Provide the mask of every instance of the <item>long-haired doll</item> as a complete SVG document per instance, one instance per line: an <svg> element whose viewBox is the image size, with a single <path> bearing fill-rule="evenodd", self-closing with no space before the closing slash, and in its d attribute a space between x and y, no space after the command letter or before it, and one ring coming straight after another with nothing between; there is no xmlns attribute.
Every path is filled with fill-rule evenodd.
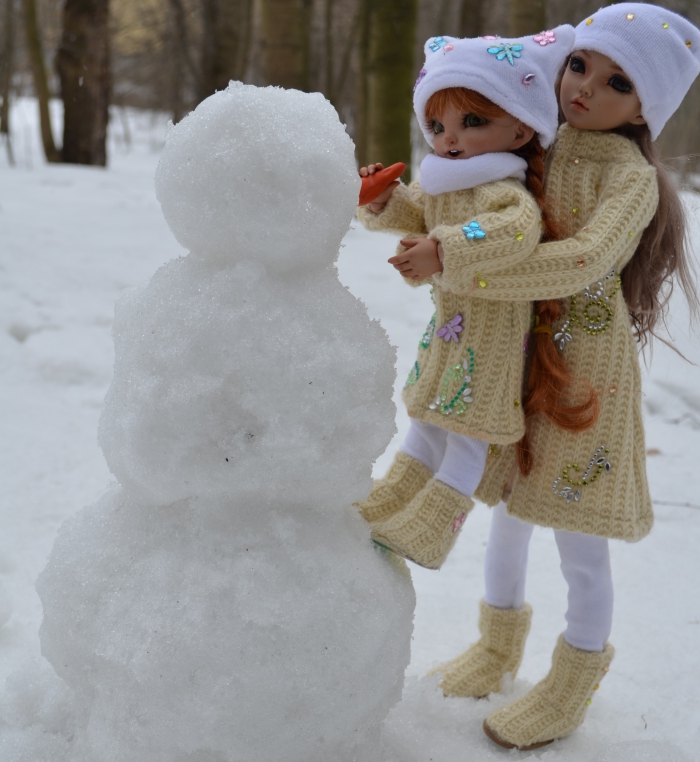
<svg viewBox="0 0 700 762"><path fill-rule="evenodd" d="M425 45L426 60L415 87L414 107L425 136L435 151L422 162L420 183L393 186L358 213L361 222L371 230L395 230L404 235L402 250L389 261L412 283L432 283L436 312L419 343L418 355L402 395L412 421L409 433L385 478L378 481L368 498L360 505L363 516L371 523L375 541L428 568L440 568L473 504L471 497L482 476L490 444L504 445L518 441L525 431L522 403L523 343L530 329L531 305L528 300L495 301L474 296L488 284L471 261L474 256L496 271L527 259L541 239L554 237L543 194L544 152L556 133L558 110L553 88L556 75L571 48L573 28L566 25L549 32L545 41L537 36L507 40L492 38L460 39L438 36ZM588 403L589 424L597 412ZM373 165L360 171L363 175L376 169Z"/></svg>
<svg viewBox="0 0 700 762"><path fill-rule="evenodd" d="M607 539L639 540L651 530L653 516L647 481L638 349L652 334L662 316L673 277L679 278L694 309L698 306L684 239L683 211L678 194L659 161L653 141L681 102L700 69L700 32L683 17L649 4L621 3L601 9L577 26L575 45L560 81L560 105L567 123L560 128L549 163L546 185L559 224L572 237L538 246L532 256L513 268L493 271L485 261L480 264L488 288L476 294L498 300L535 299L535 316L539 319L524 402L528 423L528 441L520 446L495 449L477 495L494 507L485 563L485 594L479 617L480 639L465 653L439 668L446 695L481 696L500 689L503 675L518 672L532 613L524 599L529 538L535 525L554 528L564 576L569 587L566 631L558 638L549 675L522 698L490 714L483 730L499 745L529 750L567 735L579 726L615 654L608 640L612 624L613 592ZM579 433L567 432L550 419L556 403L576 403L576 388L561 384L551 365L558 354L573 376L590 380L600 401L600 415L593 426ZM509 502L499 502L505 489Z"/></svg>

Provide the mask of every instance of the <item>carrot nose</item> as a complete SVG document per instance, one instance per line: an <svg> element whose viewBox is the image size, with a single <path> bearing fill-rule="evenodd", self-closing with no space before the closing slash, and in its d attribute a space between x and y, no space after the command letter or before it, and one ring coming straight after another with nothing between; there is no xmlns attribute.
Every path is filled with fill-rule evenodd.
<svg viewBox="0 0 700 762"><path fill-rule="evenodd" d="M388 188L390 184L400 177L406 171L406 163L399 162L385 168L365 177L362 177L362 181L359 199L359 206L363 206L369 203L379 196L382 192Z"/></svg>

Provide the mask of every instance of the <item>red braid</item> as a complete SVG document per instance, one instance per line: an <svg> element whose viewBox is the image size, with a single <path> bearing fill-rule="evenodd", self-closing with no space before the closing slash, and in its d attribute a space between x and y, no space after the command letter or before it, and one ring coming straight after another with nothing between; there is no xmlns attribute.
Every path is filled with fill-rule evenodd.
<svg viewBox="0 0 700 762"><path fill-rule="evenodd" d="M599 417L600 405L597 394L589 382L578 380L586 385L586 399L579 405L567 405L564 400L567 391L571 389L574 379L552 340L552 325L561 317L562 305L559 299L534 302L535 327L531 333L532 348L526 382L523 408L527 427L531 418L538 413L542 414L558 427L571 432L580 432L592 427ZM559 240L565 235L554 219L544 191L544 149L534 136L529 143L515 152L527 160L526 186L537 202L542 212L543 241ZM525 435L516 445L519 469L523 475L528 475L532 469L533 459L527 429Z"/></svg>

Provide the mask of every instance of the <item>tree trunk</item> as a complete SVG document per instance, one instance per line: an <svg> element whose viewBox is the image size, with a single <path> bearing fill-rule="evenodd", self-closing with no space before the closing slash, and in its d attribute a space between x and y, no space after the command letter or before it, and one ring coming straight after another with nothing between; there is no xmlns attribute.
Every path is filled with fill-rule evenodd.
<svg viewBox="0 0 700 762"><path fill-rule="evenodd" d="M60 162L60 154L55 145L51 124L49 108L49 91L42 47L38 26L35 0L22 0L24 19L26 42L31 65L35 92L38 101L42 141L47 162Z"/></svg>
<svg viewBox="0 0 700 762"><path fill-rule="evenodd" d="M547 29L547 5L546 0L511 0L510 7L510 32L512 36L519 37L536 34L541 31Z"/></svg>
<svg viewBox="0 0 700 762"><path fill-rule="evenodd" d="M263 68L266 84L309 91L310 38L310 25L312 6L312 0L262 0L262 44L264 64Z"/></svg>
<svg viewBox="0 0 700 762"><path fill-rule="evenodd" d="M231 80L241 80L245 74L252 35L252 0L203 0L203 22L204 30L199 98L204 99L216 91L225 89Z"/></svg>
<svg viewBox="0 0 700 762"><path fill-rule="evenodd" d="M63 11L63 28L61 41L56 58L56 65L61 85L61 93L64 105L64 123L62 157L63 162L101 166L106 166L106 141L109 112L110 84L109 0L65 0Z"/></svg>
<svg viewBox="0 0 700 762"><path fill-rule="evenodd" d="M411 155L411 143L412 91L415 79L414 62L414 50L417 15L417 0L366 0L368 13L367 26L368 37L365 67L366 84L365 117L365 139L360 164L379 162L387 165L403 160L410 168Z"/></svg>
<svg viewBox="0 0 700 762"><path fill-rule="evenodd" d="M458 37L476 37L484 34L484 27L483 0L461 0L460 8L459 27Z"/></svg>
<svg viewBox="0 0 700 762"><path fill-rule="evenodd" d="M0 65L0 97L2 97L2 103L0 107L0 135L4 135L10 165L14 165L14 158L12 150L9 118L10 112L9 102L14 55L14 26L13 22L14 0L5 0L5 10L3 22L4 31L3 50Z"/></svg>

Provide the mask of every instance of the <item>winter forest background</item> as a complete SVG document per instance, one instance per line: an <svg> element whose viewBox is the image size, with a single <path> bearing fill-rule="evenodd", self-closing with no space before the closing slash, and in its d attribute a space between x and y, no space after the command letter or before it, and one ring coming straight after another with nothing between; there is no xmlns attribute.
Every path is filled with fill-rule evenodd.
<svg viewBox="0 0 700 762"><path fill-rule="evenodd" d="M607 2L599 0L0 0L0 130L9 152L12 99L33 94L39 99L42 139L47 160L102 165L108 161L105 140L108 118L125 120L127 106L166 112L176 122L206 97L233 79L256 85L276 85L324 94L338 111L356 145L358 163L407 161L414 143L414 152L424 151L411 109L411 88L420 65L424 40L433 35L475 36L486 33L517 36L579 20ZM681 108L659 138L662 151L689 182L700 161L700 82L696 82ZM700 25L699 0L666 0L664 5ZM68 105L62 137L57 123L51 124L48 99L61 98Z"/></svg>
<svg viewBox="0 0 700 762"><path fill-rule="evenodd" d="M63 686L41 652L39 629L44 612L35 587L62 524L98 500L113 479L95 435L116 360L112 333L115 301L130 288L143 285L164 265L186 255L166 225L153 187L169 120L176 122L231 79L322 92L336 107L357 147L356 160L418 161L424 148L411 112L411 92L425 39L431 35L525 34L580 19L600 6L601 0L133 0L0 0L0 749L0 762L78 762L73 747L76 718ZM611 544L616 596L613 641L619 655L582 728L569 738L529 754L495 749L481 731L481 721L495 706L523 694L547 672L553 643L563 628L566 592L551 531L537 529L533 537L527 595L535 613L523 667L506 694L483 701L444 699L427 672L474 642L490 513L478 505L441 573L411 567L416 603L405 688L382 728L382 762L482 762L511 759L551 762L698 762L700 758L700 608L697 549L700 544L700 506L697 455L700 444L700 340L681 294L674 293L668 333L690 364L658 341L643 370L649 480L657 520L652 534L640 544ZM397 243L394 235L366 233L355 221L343 240L336 266L340 280L382 326L396 350L396 435L374 466L377 476L386 469L408 425L398 394L432 310L426 289L408 289L385 262ZM700 86L698 82L662 134L660 143L683 185L697 263L700 237L700 130ZM699 0L665 0L663 4L700 24ZM220 762L225 757L205 752L170 758L166 762ZM215 716L218 700L204 691L199 717ZM369 696L379 692L380 674L363 686ZM255 762L280 762L282 753ZM142 762L136 754L118 762Z"/></svg>

